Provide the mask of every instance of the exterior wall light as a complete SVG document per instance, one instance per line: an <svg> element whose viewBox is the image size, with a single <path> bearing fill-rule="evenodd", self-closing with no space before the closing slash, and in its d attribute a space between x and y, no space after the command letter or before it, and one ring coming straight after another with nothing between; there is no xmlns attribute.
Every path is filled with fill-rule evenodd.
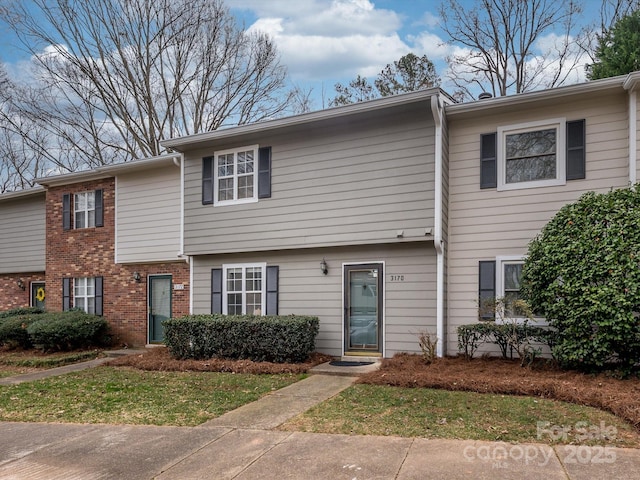
<svg viewBox="0 0 640 480"><path fill-rule="evenodd" d="M136 283L140 283L141 279L139 272L135 271L133 273L133 279Z"/></svg>
<svg viewBox="0 0 640 480"><path fill-rule="evenodd" d="M24 291L26 288L26 286L22 278L17 281L17 286Z"/></svg>
<svg viewBox="0 0 640 480"><path fill-rule="evenodd" d="M328 274L328 267L325 259L323 258L321 262L320 263L320 267L323 274L326 275Z"/></svg>

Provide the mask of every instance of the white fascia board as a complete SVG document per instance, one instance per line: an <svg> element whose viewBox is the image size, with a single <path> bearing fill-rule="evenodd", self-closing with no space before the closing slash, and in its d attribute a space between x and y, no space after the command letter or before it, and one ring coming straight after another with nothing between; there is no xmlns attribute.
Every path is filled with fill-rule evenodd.
<svg viewBox="0 0 640 480"><path fill-rule="evenodd" d="M510 106L514 106L548 100L554 100L579 94L584 94L607 90L614 90L617 88L624 88L625 83L628 76L618 76L605 79L550 89L530 92L488 99L478 100L466 103L447 105L445 108L447 117L482 111L487 111Z"/></svg>
<svg viewBox="0 0 640 480"><path fill-rule="evenodd" d="M195 147L206 142L231 138L254 133L259 133L327 120L334 119L365 112L371 112L383 109L427 100L432 96L442 95L452 101L451 97L439 88L432 88L419 91L385 97L317 111L244 125L237 126L170 139L160 142L163 147L181 151Z"/></svg>
<svg viewBox="0 0 640 480"><path fill-rule="evenodd" d="M142 170L164 164L172 164L174 159L181 156L175 154L164 155L153 157L116 164L100 166L90 170L63 174L48 177L36 178L38 184L46 187L57 186L95 180L112 177L120 173L126 173L138 170Z"/></svg>
<svg viewBox="0 0 640 480"><path fill-rule="evenodd" d="M35 187L29 188L15 191L7 192L0 194L0 201L11 200L31 196L39 195L45 193L45 189L39 185Z"/></svg>

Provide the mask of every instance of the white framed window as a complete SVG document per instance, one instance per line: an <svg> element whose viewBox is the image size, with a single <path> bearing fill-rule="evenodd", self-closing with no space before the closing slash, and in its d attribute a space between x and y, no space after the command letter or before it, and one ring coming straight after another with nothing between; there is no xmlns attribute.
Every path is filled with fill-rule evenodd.
<svg viewBox="0 0 640 480"><path fill-rule="evenodd" d="M75 308L79 308L90 314L95 314L95 296L96 292L95 287L95 278L74 278L73 301L73 305Z"/></svg>
<svg viewBox="0 0 640 480"><path fill-rule="evenodd" d="M95 191L88 192L83 192L74 194L74 227L77 229L84 228L95 227Z"/></svg>
<svg viewBox="0 0 640 480"><path fill-rule="evenodd" d="M564 185L566 181L566 120L561 118L545 121L533 122L501 127L497 128L497 190L508 190L558 185Z"/></svg>
<svg viewBox="0 0 640 480"><path fill-rule="evenodd" d="M229 150L215 152L214 159L215 182L214 187L214 205L221 205L252 202L257 201L258 186L257 179L258 145Z"/></svg>
<svg viewBox="0 0 640 480"><path fill-rule="evenodd" d="M266 269L266 263L258 264L233 264L223 265L223 313L230 315L262 315L266 310L266 279L265 275Z"/></svg>

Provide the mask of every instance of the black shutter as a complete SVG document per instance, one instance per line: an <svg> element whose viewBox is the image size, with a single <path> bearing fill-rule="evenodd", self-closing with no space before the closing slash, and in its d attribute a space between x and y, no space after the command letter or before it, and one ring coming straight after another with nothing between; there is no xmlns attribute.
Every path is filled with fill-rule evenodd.
<svg viewBox="0 0 640 480"><path fill-rule="evenodd" d="M266 315L278 315L278 302L279 270L279 266L267 266L266 271Z"/></svg>
<svg viewBox="0 0 640 480"><path fill-rule="evenodd" d="M479 261L479 308L480 314L479 316L481 320L491 320L495 319L495 311L491 308L487 308L487 302L490 306L494 304L496 293L496 261Z"/></svg>
<svg viewBox="0 0 640 480"><path fill-rule="evenodd" d="M65 230L71 229L71 195L67 193L63 195L62 204L63 228Z"/></svg>
<svg viewBox="0 0 640 480"><path fill-rule="evenodd" d="M95 227L104 227L104 219L103 196L103 189L99 189L95 191Z"/></svg>
<svg viewBox="0 0 640 480"><path fill-rule="evenodd" d="M213 204L214 196L214 157L204 157L202 164L202 204Z"/></svg>
<svg viewBox="0 0 640 480"><path fill-rule="evenodd" d="M566 180L584 179L586 177L585 156L585 120L570 121L566 123Z"/></svg>
<svg viewBox="0 0 640 480"><path fill-rule="evenodd" d="M211 269L211 314L219 314L223 313L222 310L222 269L218 268Z"/></svg>
<svg viewBox="0 0 640 480"><path fill-rule="evenodd" d="M490 134L482 134L480 137L480 187L481 189L497 187L497 133L492 133Z"/></svg>
<svg viewBox="0 0 640 480"><path fill-rule="evenodd" d="M62 310L67 312L70 308L70 303L71 279L69 278L64 278L62 279L63 285L63 299Z"/></svg>
<svg viewBox="0 0 640 480"><path fill-rule="evenodd" d="M259 149L258 174L258 198L271 198L271 147L263 147Z"/></svg>
<svg viewBox="0 0 640 480"><path fill-rule="evenodd" d="M94 297L95 305L95 309L94 310L96 315L101 316L103 315L103 277L95 277L95 299Z"/></svg>

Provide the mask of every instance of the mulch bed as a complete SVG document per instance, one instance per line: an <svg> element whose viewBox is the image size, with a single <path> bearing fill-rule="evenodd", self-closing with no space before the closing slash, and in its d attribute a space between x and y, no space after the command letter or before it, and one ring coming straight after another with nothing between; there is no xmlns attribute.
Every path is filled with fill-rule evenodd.
<svg viewBox="0 0 640 480"><path fill-rule="evenodd" d="M361 376L358 381L362 383L403 387L422 387L461 391L502 394L536 396L596 407L610 412L626 420L640 430L640 379L636 377L622 380L603 374L586 374L574 371L563 371L545 362L540 362L532 368L520 367L519 362L495 358L479 358L468 361L461 357L442 358L427 366L420 355L399 354L383 361L379 370Z"/></svg>
<svg viewBox="0 0 640 480"><path fill-rule="evenodd" d="M128 366L142 370L157 371L179 371L212 372L246 373L251 374L282 374L286 373L297 374L304 373L315 366L330 361L333 357L315 352L307 362L293 364L285 363L255 362L248 360L234 360L215 358L204 360L178 360L170 356L167 348L153 348L142 354L122 356L109 361L105 364L112 366Z"/></svg>

